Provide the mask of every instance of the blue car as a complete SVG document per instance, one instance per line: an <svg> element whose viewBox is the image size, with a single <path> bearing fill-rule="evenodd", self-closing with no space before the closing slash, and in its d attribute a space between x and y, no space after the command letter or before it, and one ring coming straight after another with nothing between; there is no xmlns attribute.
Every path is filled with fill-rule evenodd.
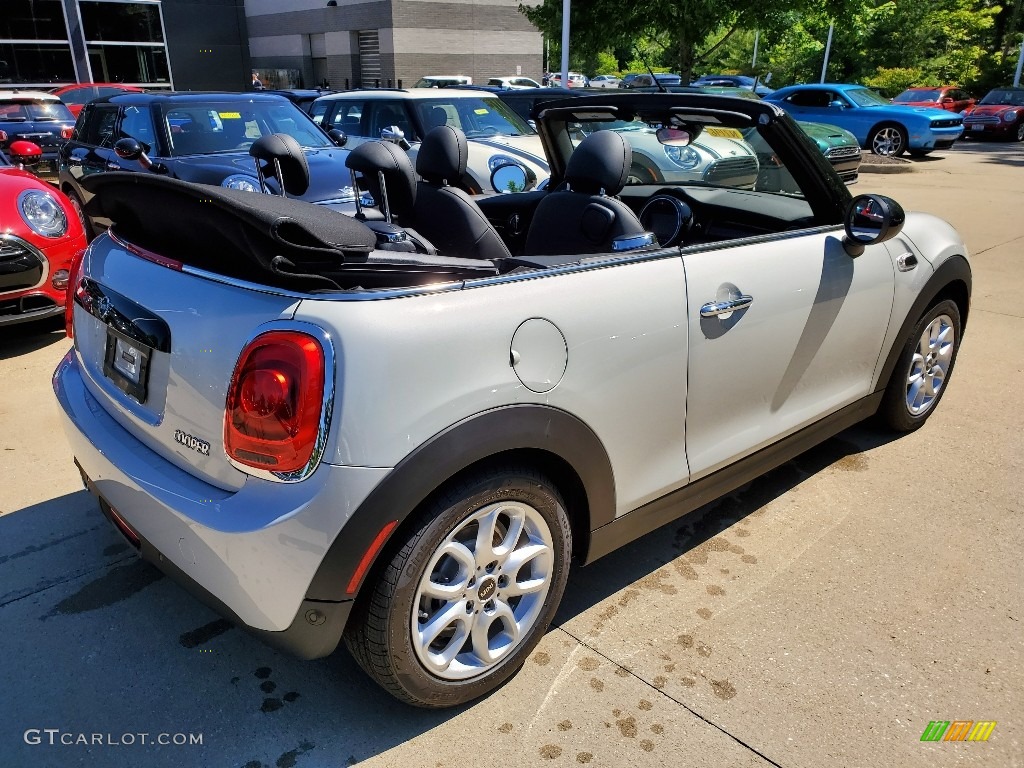
<svg viewBox="0 0 1024 768"><path fill-rule="evenodd" d="M867 88L859 85L829 83L796 85L783 88L766 97L766 101L778 104L798 120L821 122L839 126L853 133L863 148L883 156L898 156L907 151L914 156L923 156L934 150L949 148L963 133L962 116L944 110L921 107L907 107L894 104Z"/></svg>

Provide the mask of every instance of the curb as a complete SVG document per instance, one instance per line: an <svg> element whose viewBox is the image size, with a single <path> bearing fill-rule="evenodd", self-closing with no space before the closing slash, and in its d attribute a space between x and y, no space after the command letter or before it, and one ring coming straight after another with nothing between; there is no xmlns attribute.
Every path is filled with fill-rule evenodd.
<svg viewBox="0 0 1024 768"><path fill-rule="evenodd" d="M915 172L916 168L914 164L910 162L891 164L879 164L862 162L859 168L859 173L893 174Z"/></svg>

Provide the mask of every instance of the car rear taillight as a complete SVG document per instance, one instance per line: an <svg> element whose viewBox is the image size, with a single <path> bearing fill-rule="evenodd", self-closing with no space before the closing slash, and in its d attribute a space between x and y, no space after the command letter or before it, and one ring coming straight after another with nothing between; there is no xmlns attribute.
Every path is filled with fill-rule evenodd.
<svg viewBox="0 0 1024 768"><path fill-rule="evenodd" d="M62 139L66 140L70 140L74 133L74 127L65 127L61 129L60 135Z"/></svg>
<svg viewBox="0 0 1024 768"><path fill-rule="evenodd" d="M80 287L84 266L84 257L87 249L82 249L73 256L69 268L69 275L65 296L65 325L67 337L74 339L74 330L73 326L75 297Z"/></svg>
<svg viewBox="0 0 1024 768"><path fill-rule="evenodd" d="M319 434L325 382L324 350L314 337L295 331L272 331L261 335L248 344L241 354L233 375L226 403L224 434L225 449L229 457L244 465L276 472L294 472L307 466L312 458Z"/></svg>

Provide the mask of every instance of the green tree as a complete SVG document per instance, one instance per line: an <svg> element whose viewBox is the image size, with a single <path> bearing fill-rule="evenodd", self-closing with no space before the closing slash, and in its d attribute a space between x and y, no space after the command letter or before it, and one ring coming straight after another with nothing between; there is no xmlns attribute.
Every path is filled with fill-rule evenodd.
<svg viewBox="0 0 1024 768"><path fill-rule="evenodd" d="M628 48L641 39L651 42L664 52L657 63L670 66L686 79L705 61L710 59L738 30L760 28L780 24L785 13L808 6L814 0L632 0L577 0L571 7L570 32L571 47L585 57L606 50ZM520 10L551 40L560 40L562 17L562 0L545 0L538 6L519 5Z"/></svg>

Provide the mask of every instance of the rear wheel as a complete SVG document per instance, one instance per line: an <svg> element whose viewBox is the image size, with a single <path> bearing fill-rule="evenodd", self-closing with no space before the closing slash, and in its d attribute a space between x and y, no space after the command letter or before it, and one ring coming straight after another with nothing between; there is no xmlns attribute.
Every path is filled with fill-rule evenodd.
<svg viewBox="0 0 1024 768"><path fill-rule="evenodd" d="M1016 136L1016 140L1019 142L1024 142L1024 119L1017 125Z"/></svg>
<svg viewBox="0 0 1024 768"><path fill-rule="evenodd" d="M571 550L571 533L565 507L555 487L545 477L526 467L499 469L471 476L427 506L405 537L397 542L390 561L353 611L345 643L366 672L394 696L418 707L446 707L468 702L495 689L515 673L547 630L565 588Z"/></svg>
<svg viewBox="0 0 1024 768"><path fill-rule="evenodd" d="M928 310L911 331L886 389L878 415L888 427L901 432L912 431L922 426L938 405L954 366L961 336L961 320L958 306L952 300L945 300Z"/></svg>
<svg viewBox="0 0 1024 768"><path fill-rule="evenodd" d="M873 153L880 156L899 157L907 148L908 141L906 131L900 126L896 124L888 124L877 127L870 136L868 142L870 148Z"/></svg>

